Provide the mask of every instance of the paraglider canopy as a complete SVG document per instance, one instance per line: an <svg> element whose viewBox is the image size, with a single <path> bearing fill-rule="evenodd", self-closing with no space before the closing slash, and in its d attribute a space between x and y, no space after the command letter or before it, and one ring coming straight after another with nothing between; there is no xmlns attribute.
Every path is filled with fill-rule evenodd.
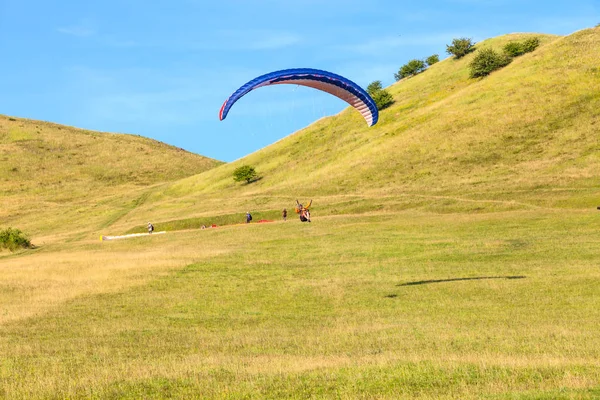
<svg viewBox="0 0 600 400"><path fill-rule="evenodd" d="M304 68L289 69L272 72L258 77L248 82L242 86L229 97L223 104L219 113L219 119L224 120L234 103L249 92L260 87L279 84L294 84L314 88L331 94L345 101L361 113L369 126L376 124L378 120L378 111L374 101L364 89L348 79L336 74L326 71L316 69Z"/></svg>

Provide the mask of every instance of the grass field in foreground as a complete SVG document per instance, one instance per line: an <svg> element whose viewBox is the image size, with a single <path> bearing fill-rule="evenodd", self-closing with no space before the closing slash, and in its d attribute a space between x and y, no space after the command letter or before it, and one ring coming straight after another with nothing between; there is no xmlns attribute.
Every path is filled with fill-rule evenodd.
<svg viewBox="0 0 600 400"><path fill-rule="evenodd" d="M600 334L600 294L598 290L600 242L595 213L576 210L518 210L486 214L438 214L409 211L394 213L318 218L310 225L293 221L181 232L116 242L95 242L51 245L37 252L3 259L0 276L0 294L7 314L0 327L0 396L10 398L146 398L150 397L277 398L481 398L499 399L592 398L600 396ZM43 262L44 256L60 260L51 266Z"/></svg>

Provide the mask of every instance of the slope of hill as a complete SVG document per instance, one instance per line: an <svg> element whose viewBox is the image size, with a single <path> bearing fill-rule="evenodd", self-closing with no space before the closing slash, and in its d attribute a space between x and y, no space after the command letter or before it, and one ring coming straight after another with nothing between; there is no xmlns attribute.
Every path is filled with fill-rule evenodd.
<svg viewBox="0 0 600 400"><path fill-rule="evenodd" d="M161 220L171 220L185 217L243 212L246 208L265 210L294 205L292 199L316 197L325 214L345 207L349 200L370 200L373 204L363 209L418 207L453 210L457 207L470 207L475 210L526 207L592 207L597 200L597 179L600 168L600 145L597 134L600 118L600 70L597 59L600 49L600 28L578 31L567 37L532 34L512 34L480 42L476 49L489 47L500 49L509 41L535 36L541 39L542 45L534 52L515 59L510 65L484 79L469 79L469 66L475 52L461 59L448 58L418 76L400 81L389 88L395 99L395 105L381 112L379 124L368 129L355 111L348 108L337 116L324 119L264 149L235 162L180 181L154 192L144 206L132 213L129 220L123 220L123 229L148 215ZM235 184L231 178L233 169L243 164L254 165L262 176L260 181L247 186Z"/></svg>
<svg viewBox="0 0 600 400"><path fill-rule="evenodd" d="M86 206L95 205L110 196L131 192L127 197L140 197L136 193L150 185L171 181L197 174L219 165L221 162L194 154L157 141L132 135L104 133L78 129L51 123L4 116L0 116L0 194L2 201L0 215L0 226L12 223L35 227L36 223L50 224L47 218L65 212L69 213L73 207L80 209L78 213L83 214ZM82 219L79 223L91 223ZM67 218L63 223L73 221Z"/></svg>

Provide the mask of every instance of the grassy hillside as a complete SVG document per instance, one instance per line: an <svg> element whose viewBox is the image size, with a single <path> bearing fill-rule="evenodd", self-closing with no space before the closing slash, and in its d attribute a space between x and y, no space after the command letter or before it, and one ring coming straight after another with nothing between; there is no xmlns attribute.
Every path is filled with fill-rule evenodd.
<svg viewBox="0 0 600 400"><path fill-rule="evenodd" d="M136 194L151 185L175 180L200 173L222 163L154 140L132 135L95 132L44 122L4 116L0 116L0 226L15 224L39 231L54 231L61 225L95 225L93 211L88 207L100 205L108 199L125 195L129 200L144 199L143 194ZM63 212L71 212L73 207L80 208L79 212L83 218L59 218Z"/></svg>
<svg viewBox="0 0 600 400"><path fill-rule="evenodd" d="M564 38L534 34L512 34L477 43L477 49L488 47L500 49L509 41L534 36L541 38L542 45L534 52L515 59L510 65L484 79L470 79L468 66L475 52L461 59L447 58L418 76L400 81L389 88L396 101L393 106L380 113L380 123L369 129L354 110L348 108L339 115L321 120L301 131L241 160L180 181L154 192L143 206L130 215L131 220L123 220L123 230L147 214L164 221L186 217L243 212L247 208L264 211L290 207L295 198L317 198L315 212L339 208L351 211L358 204L348 205L348 201L366 199L365 210L392 208L461 209L495 210L501 208L561 207L590 208L598 203L598 172L600 168L600 148L597 133L600 122L600 73L597 57L600 52L600 28L584 30ZM231 178L233 169L247 163L256 167L263 179L248 186L235 184Z"/></svg>

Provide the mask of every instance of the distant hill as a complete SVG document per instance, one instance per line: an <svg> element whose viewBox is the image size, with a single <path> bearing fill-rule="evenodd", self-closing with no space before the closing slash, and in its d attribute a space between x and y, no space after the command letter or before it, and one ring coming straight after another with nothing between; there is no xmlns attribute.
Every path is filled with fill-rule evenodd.
<svg viewBox="0 0 600 400"><path fill-rule="evenodd" d="M469 65L477 51L461 59L447 58L415 77L404 79L388 88L395 98L395 104L380 113L380 122L370 129L351 107L333 117L325 118L278 142L237 161L182 180L154 192L145 204L121 222L130 226L142 215L152 215L164 221L197 216L242 212L247 208L258 210L275 210L292 205L295 198L320 198L315 204L322 213L404 207L451 211L453 207L464 207L468 200L474 210L490 210L505 207L590 207L599 202L598 183L600 176L600 68L598 62L600 51L600 28L580 31L566 37L537 34L510 34L477 43L476 50L490 47L499 50L510 41L538 37L542 44L535 51L515 59L511 64L483 79L469 79ZM233 169L244 164L254 165L263 179L250 185L236 184L231 177ZM362 206L350 206L348 202L361 200ZM474 203L486 200L484 205Z"/></svg>
<svg viewBox="0 0 600 400"><path fill-rule="evenodd" d="M40 221L40 213L57 212L65 207L81 207L112 195L138 190L147 186L176 180L203 172L223 163L153 140L134 135L97 132L50 123L0 115L0 196L2 205L0 213L0 226L8 225L20 215Z"/></svg>

